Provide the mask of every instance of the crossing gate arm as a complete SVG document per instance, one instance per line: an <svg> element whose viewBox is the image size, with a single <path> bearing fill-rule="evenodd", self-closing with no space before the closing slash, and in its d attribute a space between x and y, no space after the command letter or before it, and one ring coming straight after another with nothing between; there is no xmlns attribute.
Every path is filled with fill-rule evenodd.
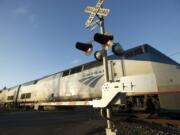
<svg viewBox="0 0 180 135"><path fill-rule="evenodd" d="M96 108L104 108L108 106L113 100L115 97L120 96L119 99L125 99L125 93L121 93L121 88L119 87L121 84L122 83L111 82L113 83L108 82L106 83L102 86L102 98L99 100L94 100L91 102L93 107ZM120 100L120 103L123 104L125 100Z"/></svg>

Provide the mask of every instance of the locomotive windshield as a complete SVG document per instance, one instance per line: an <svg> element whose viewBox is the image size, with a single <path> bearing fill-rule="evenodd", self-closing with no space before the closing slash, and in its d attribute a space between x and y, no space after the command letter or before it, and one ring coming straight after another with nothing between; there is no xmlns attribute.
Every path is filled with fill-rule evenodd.
<svg viewBox="0 0 180 135"><path fill-rule="evenodd" d="M80 72L81 72L82 68L82 66L77 66L79 67L72 68L70 74L74 74Z"/></svg>
<svg viewBox="0 0 180 135"><path fill-rule="evenodd" d="M125 58L129 58L139 55L146 53L146 51L145 46L147 45L143 45L132 49L127 50L124 54L124 56Z"/></svg>
<svg viewBox="0 0 180 135"><path fill-rule="evenodd" d="M139 46L128 50L124 52L124 58L129 59L147 60L158 62L170 64L179 64L173 60L172 59L161 52L159 51L147 44L145 44L140 46ZM149 54L147 55L141 56L143 55L141 54ZM141 57L136 57L136 56L140 56Z"/></svg>

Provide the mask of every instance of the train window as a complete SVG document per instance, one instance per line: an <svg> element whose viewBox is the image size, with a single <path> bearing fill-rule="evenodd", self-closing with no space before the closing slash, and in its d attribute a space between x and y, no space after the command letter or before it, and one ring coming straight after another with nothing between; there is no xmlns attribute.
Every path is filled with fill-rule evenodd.
<svg viewBox="0 0 180 135"><path fill-rule="evenodd" d="M148 46L145 46L145 49L147 53L160 56L164 56L162 53L152 47Z"/></svg>
<svg viewBox="0 0 180 135"><path fill-rule="evenodd" d="M14 96L9 96L8 95L7 100L13 100Z"/></svg>
<svg viewBox="0 0 180 135"><path fill-rule="evenodd" d="M25 99L25 94L22 94L21 97L21 99Z"/></svg>
<svg viewBox="0 0 180 135"><path fill-rule="evenodd" d="M31 93L26 93L26 99L31 98Z"/></svg>
<svg viewBox="0 0 180 135"><path fill-rule="evenodd" d="M65 70L67 71L64 71L62 77L69 75L69 70Z"/></svg>
<svg viewBox="0 0 180 135"><path fill-rule="evenodd" d="M25 93L21 95L21 99L26 99L31 98L31 93Z"/></svg>
<svg viewBox="0 0 180 135"><path fill-rule="evenodd" d="M143 47L141 46L137 48L135 48L126 52L125 54L125 58L128 58L138 55L145 53L145 51Z"/></svg>
<svg viewBox="0 0 180 135"><path fill-rule="evenodd" d="M134 55L139 55L144 53L142 48L141 47L134 50Z"/></svg>
<svg viewBox="0 0 180 135"><path fill-rule="evenodd" d="M80 66L78 67L72 68L70 74L74 74L80 72L81 72L82 66Z"/></svg>
<svg viewBox="0 0 180 135"><path fill-rule="evenodd" d="M34 84L37 84L38 80L36 80L32 83Z"/></svg>
<svg viewBox="0 0 180 135"><path fill-rule="evenodd" d="M148 51L149 45L144 45L143 47L143 51L144 53L148 53Z"/></svg>
<svg viewBox="0 0 180 135"><path fill-rule="evenodd" d="M125 58L128 58L133 56L134 55L133 51L129 51L125 53Z"/></svg>
<svg viewBox="0 0 180 135"><path fill-rule="evenodd" d="M85 65L84 66L84 70L86 70L96 67L103 65L103 62L101 60L100 62L96 61Z"/></svg>
<svg viewBox="0 0 180 135"><path fill-rule="evenodd" d="M153 48L148 46L145 46L145 49L147 53L149 53L154 54L155 52Z"/></svg>

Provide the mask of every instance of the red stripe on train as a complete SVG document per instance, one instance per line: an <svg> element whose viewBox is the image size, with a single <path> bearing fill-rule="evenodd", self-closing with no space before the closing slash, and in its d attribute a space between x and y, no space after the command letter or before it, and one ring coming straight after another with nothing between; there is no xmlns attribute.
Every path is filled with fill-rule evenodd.
<svg viewBox="0 0 180 135"><path fill-rule="evenodd" d="M154 95L165 94L176 93L180 93L180 90L174 90L172 91L168 91L154 92L142 92L144 93L140 92L131 92L133 93L129 95L131 96L136 96L149 95Z"/></svg>

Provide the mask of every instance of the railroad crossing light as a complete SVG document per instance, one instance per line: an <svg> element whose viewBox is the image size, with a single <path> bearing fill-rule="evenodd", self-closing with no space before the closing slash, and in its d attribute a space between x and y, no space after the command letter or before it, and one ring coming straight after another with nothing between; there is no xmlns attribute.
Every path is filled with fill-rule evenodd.
<svg viewBox="0 0 180 135"><path fill-rule="evenodd" d="M112 35L108 35L97 33L94 35L94 41L95 41L108 47L111 46L112 46L113 42L113 36Z"/></svg>
<svg viewBox="0 0 180 135"><path fill-rule="evenodd" d="M102 51L96 51L94 54L95 59L98 61L102 61L103 60L103 56Z"/></svg>
<svg viewBox="0 0 180 135"><path fill-rule="evenodd" d="M122 56L124 52L123 48L122 47L119 43L114 43L112 47L112 51L115 55L120 56Z"/></svg>
<svg viewBox="0 0 180 135"><path fill-rule="evenodd" d="M92 43L85 43L77 42L76 44L76 48L80 50L85 52L86 55L90 55L92 52L93 48Z"/></svg>

